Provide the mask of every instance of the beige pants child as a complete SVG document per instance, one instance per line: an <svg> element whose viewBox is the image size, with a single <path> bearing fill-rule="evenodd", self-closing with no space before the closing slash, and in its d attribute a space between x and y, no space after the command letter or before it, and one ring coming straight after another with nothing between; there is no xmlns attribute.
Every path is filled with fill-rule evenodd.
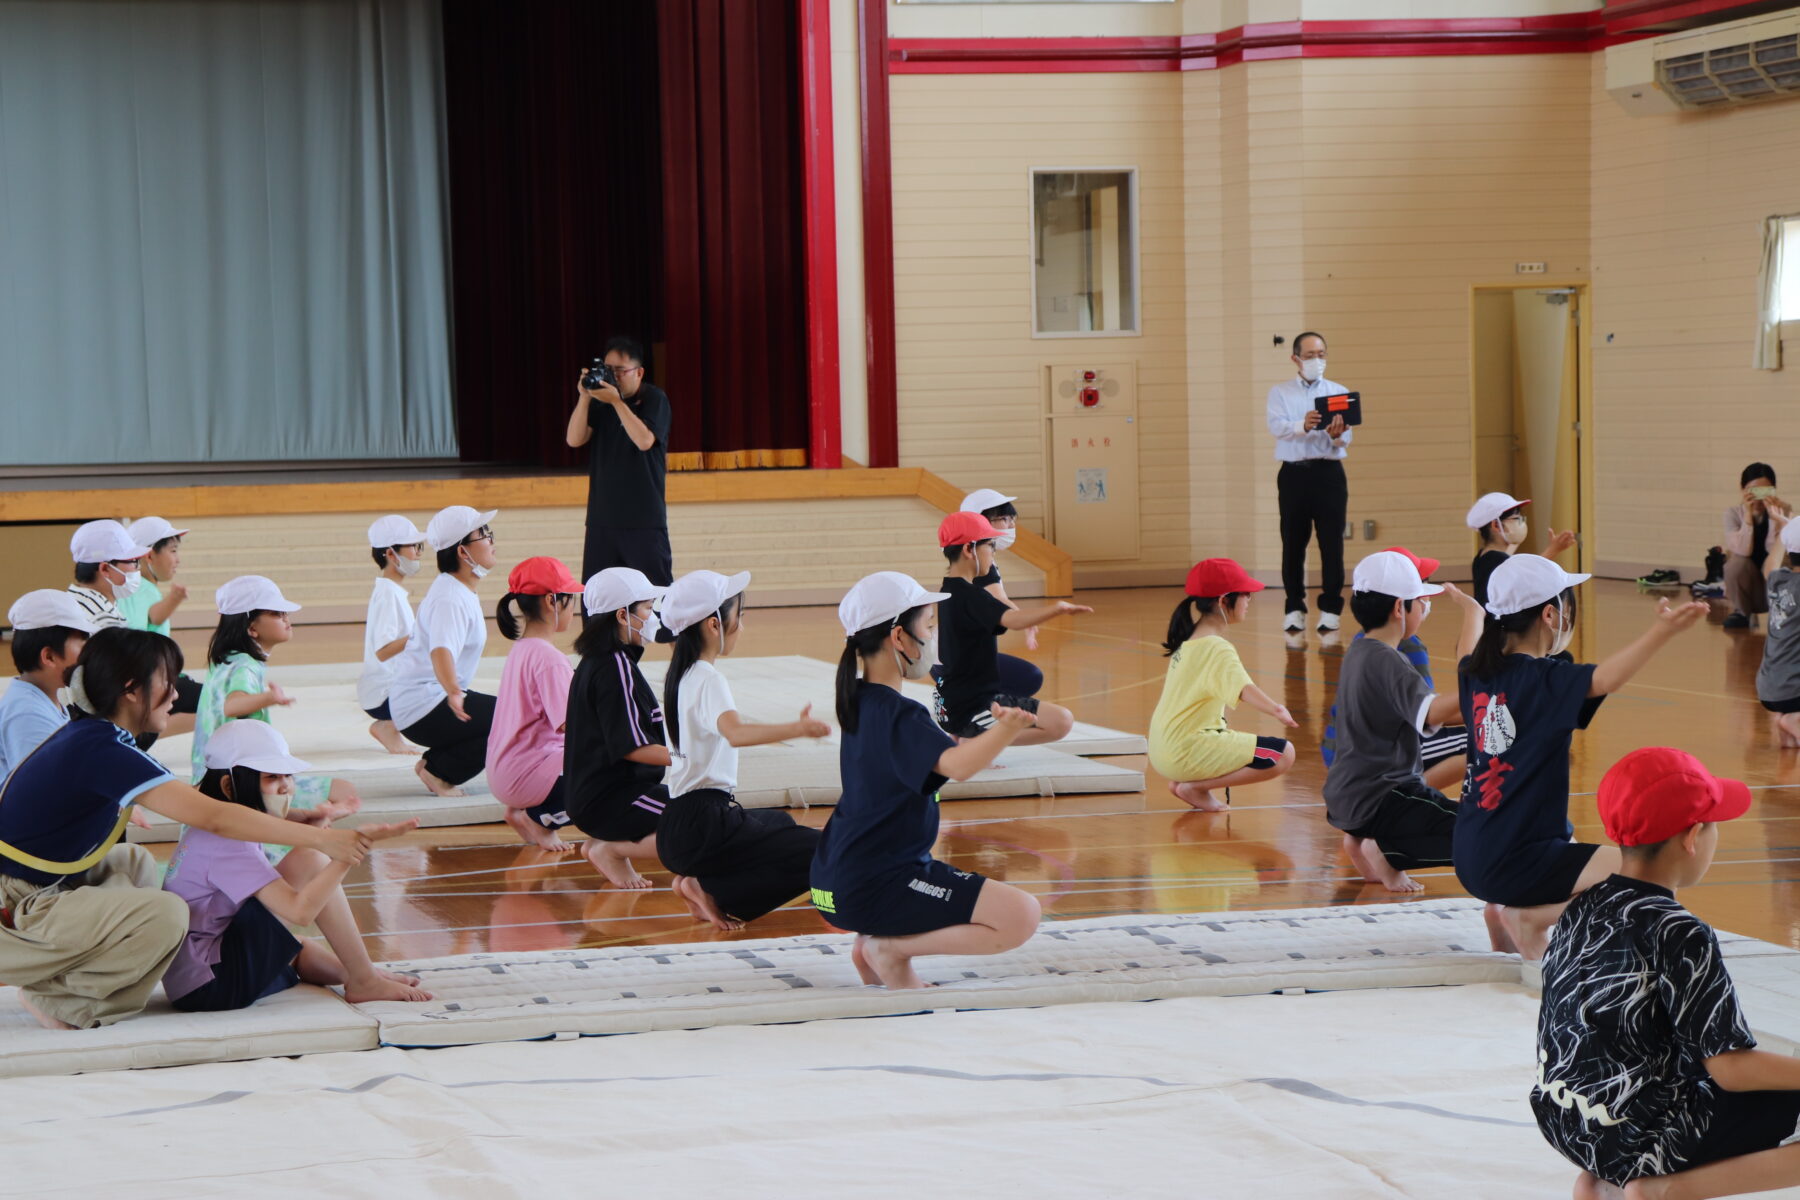
<svg viewBox="0 0 1800 1200"><path fill-rule="evenodd" d="M119 845L83 876L84 884L43 886L11 876L0 876L0 908L11 910L11 927L0 926L0 984L18 986L42 1012L81 1029L105 1025L142 1011L189 928L189 908L179 896L161 889L161 869L149 853L140 846Z"/></svg>

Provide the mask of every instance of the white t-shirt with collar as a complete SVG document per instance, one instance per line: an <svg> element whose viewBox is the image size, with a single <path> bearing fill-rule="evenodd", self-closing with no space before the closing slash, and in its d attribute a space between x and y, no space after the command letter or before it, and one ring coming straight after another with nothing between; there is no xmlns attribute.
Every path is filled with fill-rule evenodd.
<svg viewBox="0 0 1800 1200"><path fill-rule="evenodd" d="M443 648L452 651L457 683L465 691L469 688L486 643L486 624L477 594L451 574L440 574L433 582L418 609L416 625L405 649L395 658L388 699L393 722L402 731L431 712L447 695L438 681L430 658L433 650Z"/></svg>
<svg viewBox="0 0 1800 1200"><path fill-rule="evenodd" d="M738 750L718 731L718 719L725 713L735 711L736 704L726 679L710 662L698 661L681 677L676 696L679 721L679 744L670 744L672 763L666 780L671 798L707 788L736 792L738 767Z"/></svg>

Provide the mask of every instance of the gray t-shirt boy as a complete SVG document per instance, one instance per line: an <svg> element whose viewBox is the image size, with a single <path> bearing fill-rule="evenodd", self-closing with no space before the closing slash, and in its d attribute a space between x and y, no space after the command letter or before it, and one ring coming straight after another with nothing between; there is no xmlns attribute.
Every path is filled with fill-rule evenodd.
<svg viewBox="0 0 1800 1200"><path fill-rule="evenodd" d="M1756 679L1758 700L1770 703L1792 702L1800 698L1800 573L1784 566L1776 569L1767 580L1768 606L1767 630L1762 661Z"/></svg>
<svg viewBox="0 0 1800 1200"><path fill-rule="evenodd" d="M1354 641L1343 655L1338 684L1337 754L1322 790L1330 825L1351 832L1369 824L1389 792L1403 785L1424 786L1420 739L1432 690L1399 650L1370 636Z"/></svg>

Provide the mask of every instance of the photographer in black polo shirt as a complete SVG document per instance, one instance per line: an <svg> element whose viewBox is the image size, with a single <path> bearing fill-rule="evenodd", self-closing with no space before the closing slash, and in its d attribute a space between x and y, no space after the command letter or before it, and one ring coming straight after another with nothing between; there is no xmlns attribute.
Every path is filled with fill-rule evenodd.
<svg viewBox="0 0 1800 1200"><path fill-rule="evenodd" d="M604 382L593 368L583 368L578 377L578 398L568 424L567 441L572 448L590 444L590 483L582 573L583 580L609 567L635 568L661 587L673 582L664 490L671 407L665 392L645 380L643 346L629 337L615 337L606 344L604 360L615 382Z"/></svg>

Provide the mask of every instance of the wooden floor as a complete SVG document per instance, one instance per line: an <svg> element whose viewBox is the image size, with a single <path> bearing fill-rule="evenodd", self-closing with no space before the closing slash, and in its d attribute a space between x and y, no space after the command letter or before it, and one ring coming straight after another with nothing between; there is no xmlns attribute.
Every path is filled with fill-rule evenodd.
<svg viewBox="0 0 1800 1200"><path fill-rule="evenodd" d="M1317 750L1343 647L1312 632L1295 641L1280 633L1280 597L1266 594L1233 636L1250 674L1299 719L1297 768L1278 784L1236 790L1229 814L1187 811L1152 773L1146 794L946 802L939 857L1038 893L1050 919L1121 912L1168 912L1405 902L1353 877L1324 818L1318 790L1325 774ZM1673 643L1574 740L1572 813L1580 838L1602 840L1591 795L1606 767L1632 748L1659 743L1681 747L1756 789L1752 813L1724 829L1713 873L1682 899L1702 917L1723 928L1800 947L1799 873L1800 754L1780 751L1753 691L1762 634L1724 631L1718 615ZM726 937L693 922L667 889L667 872L647 871L658 886L648 893L612 890L577 857L558 859L521 847L504 825L427 830L387 844L351 875L349 889L376 958L396 959L496 950L715 940ZM1173 589L1104 590L1080 596L1097 613L1046 628L1035 660L1045 670L1044 697L1070 706L1081 719L1127 730L1147 730L1165 671L1159 642L1179 592ZM834 661L843 641L833 609L752 609L737 651L746 656L801 654ZM1591 662L1636 637L1651 619L1654 601L1632 584L1589 584L1575 654ZM361 627L302 626L272 664L344 660L360 657ZM1423 631L1440 683L1451 676L1456 614L1444 604ZM739 937L760 937L819 931L823 923L811 908L798 903L757 922ZM1428 896L1463 895L1450 871L1422 872ZM1273 722L1243 708L1238 727L1276 734ZM192 662L204 654L203 637L182 635ZM829 808L795 815L822 826ZM506 644L493 634L488 652L500 653Z"/></svg>

